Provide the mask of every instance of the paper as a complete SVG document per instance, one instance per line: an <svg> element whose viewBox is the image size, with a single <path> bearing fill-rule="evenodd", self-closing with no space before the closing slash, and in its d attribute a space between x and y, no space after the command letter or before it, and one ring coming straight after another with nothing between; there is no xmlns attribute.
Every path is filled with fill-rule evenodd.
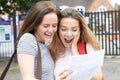
<svg viewBox="0 0 120 80"><path fill-rule="evenodd" d="M98 51L94 52L96 53L90 54L89 53L85 55L71 56L69 60L68 69L73 70L73 73L72 74L68 76L71 80L90 80L97 70L102 67L104 61L104 57L105 51L104 50L100 50Z"/></svg>

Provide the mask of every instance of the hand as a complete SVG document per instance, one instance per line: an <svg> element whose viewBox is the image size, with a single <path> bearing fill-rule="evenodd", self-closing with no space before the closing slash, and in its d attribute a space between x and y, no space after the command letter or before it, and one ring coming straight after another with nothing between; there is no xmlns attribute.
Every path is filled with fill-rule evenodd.
<svg viewBox="0 0 120 80"><path fill-rule="evenodd" d="M72 46L72 51L73 55L78 55L79 54L78 50L77 45L80 35L81 34L77 34L73 41Z"/></svg>
<svg viewBox="0 0 120 80"><path fill-rule="evenodd" d="M93 76L91 80L102 80L102 69L100 68Z"/></svg>
<svg viewBox="0 0 120 80"><path fill-rule="evenodd" d="M66 77L71 74L73 71L69 70L64 70L60 72L59 71L58 75L55 80L72 80Z"/></svg>

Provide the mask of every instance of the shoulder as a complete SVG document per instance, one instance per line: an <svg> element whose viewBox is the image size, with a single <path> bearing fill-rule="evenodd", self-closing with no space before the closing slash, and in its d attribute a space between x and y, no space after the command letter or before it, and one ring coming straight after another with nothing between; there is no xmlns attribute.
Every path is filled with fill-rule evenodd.
<svg viewBox="0 0 120 80"><path fill-rule="evenodd" d="M90 43L86 43L86 45L88 48L92 48L92 45Z"/></svg>
<svg viewBox="0 0 120 80"><path fill-rule="evenodd" d="M91 44L90 43L86 43L86 47L87 53L91 53L95 52L95 51Z"/></svg>
<svg viewBox="0 0 120 80"><path fill-rule="evenodd" d="M30 33L27 33L23 34L18 43L19 43L23 42L27 44L27 43L31 43L36 42L36 39L34 35Z"/></svg>
<svg viewBox="0 0 120 80"><path fill-rule="evenodd" d="M25 33L20 39L17 45L17 52L22 53L26 53L26 52L33 55L37 54L37 48L38 50L37 43L36 39L34 35L29 33Z"/></svg>
<svg viewBox="0 0 120 80"><path fill-rule="evenodd" d="M33 34L29 33L25 33L25 35L24 33L20 40L23 39L35 39L35 36Z"/></svg>
<svg viewBox="0 0 120 80"><path fill-rule="evenodd" d="M36 39L34 35L30 33L27 33L23 34L23 35L20 39L18 43L18 45L22 43L24 46L24 44L27 45L36 45L37 43Z"/></svg>

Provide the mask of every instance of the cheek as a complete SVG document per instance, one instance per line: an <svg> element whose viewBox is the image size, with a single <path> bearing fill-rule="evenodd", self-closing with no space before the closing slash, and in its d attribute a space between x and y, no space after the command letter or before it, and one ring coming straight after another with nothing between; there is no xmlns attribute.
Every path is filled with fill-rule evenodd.
<svg viewBox="0 0 120 80"><path fill-rule="evenodd" d="M63 40L64 39L64 35L66 35L62 32L59 32L60 39Z"/></svg>
<svg viewBox="0 0 120 80"><path fill-rule="evenodd" d="M61 31L60 29L59 34L61 36L63 36L67 33L65 31Z"/></svg>
<svg viewBox="0 0 120 80"><path fill-rule="evenodd" d="M44 28L41 28L43 27L39 25L39 26L35 29L39 32L43 31Z"/></svg>
<svg viewBox="0 0 120 80"><path fill-rule="evenodd" d="M57 28L55 28L54 31L55 33L57 30Z"/></svg>
<svg viewBox="0 0 120 80"><path fill-rule="evenodd" d="M39 34L43 34L44 32L44 30L39 28L38 27L37 31Z"/></svg>
<svg viewBox="0 0 120 80"><path fill-rule="evenodd" d="M74 36L80 37L80 32L79 31L75 33L74 32Z"/></svg>

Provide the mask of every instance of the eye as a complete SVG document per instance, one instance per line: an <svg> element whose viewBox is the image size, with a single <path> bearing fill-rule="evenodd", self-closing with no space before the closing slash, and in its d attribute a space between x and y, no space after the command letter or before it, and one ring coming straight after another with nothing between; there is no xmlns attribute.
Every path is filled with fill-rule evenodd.
<svg viewBox="0 0 120 80"><path fill-rule="evenodd" d="M77 28L73 28L72 31L77 31Z"/></svg>
<svg viewBox="0 0 120 80"><path fill-rule="evenodd" d="M51 26L55 28L57 27L57 24L55 24L53 25Z"/></svg>
<svg viewBox="0 0 120 80"><path fill-rule="evenodd" d="M48 28L50 26L46 24L42 26L45 28Z"/></svg>
<svg viewBox="0 0 120 80"><path fill-rule="evenodd" d="M59 28L62 30L60 31L66 31L68 29L64 27Z"/></svg>
<svg viewBox="0 0 120 80"><path fill-rule="evenodd" d="M61 29L62 31L66 31L66 29Z"/></svg>

